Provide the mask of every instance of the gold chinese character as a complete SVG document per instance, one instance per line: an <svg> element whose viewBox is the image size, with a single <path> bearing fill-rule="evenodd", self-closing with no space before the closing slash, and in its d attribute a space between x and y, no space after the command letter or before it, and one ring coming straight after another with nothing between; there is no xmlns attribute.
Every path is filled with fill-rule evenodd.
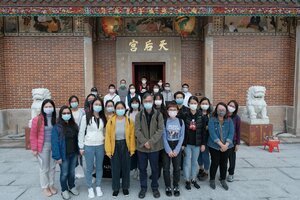
<svg viewBox="0 0 300 200"><path fill-rule="evenodd" d="M145 51L152 51L153 47L153 44L151 40L148 40L145 44L144 52Z"/></svg>
<svg viewBox="0 0 300 200"><path fill-rule="evenodd" d="M159 46L160 47L159 50L160 52L163 48L164 51L168 51L170 49L166 48L167 42L165 40L161 40Z"/></svg>
<svg viewBox="0 0 300 200"><path fill-rule="evenodd" d="M132 40L129 44L130 48L131 46L130 51L135 52L137 51L137 47L138 41L137 41L133 39Z"/></svg>

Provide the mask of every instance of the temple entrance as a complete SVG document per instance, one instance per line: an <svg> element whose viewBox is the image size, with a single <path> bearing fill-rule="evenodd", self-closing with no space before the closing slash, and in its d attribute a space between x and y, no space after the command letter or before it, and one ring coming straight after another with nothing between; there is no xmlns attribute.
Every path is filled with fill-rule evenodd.
<svg viewBox="0 0 300 200"><path fill-rule="evenodd" d="M150 85L150 89L152 89L155 83L156 85L160 79L161 80L164 82L165 82L165 63L163 62L133 62L132 65L132 84L133 82L137 88L139 86L141 82L141 79L144 75L147 79L147 83Z"/></svg>

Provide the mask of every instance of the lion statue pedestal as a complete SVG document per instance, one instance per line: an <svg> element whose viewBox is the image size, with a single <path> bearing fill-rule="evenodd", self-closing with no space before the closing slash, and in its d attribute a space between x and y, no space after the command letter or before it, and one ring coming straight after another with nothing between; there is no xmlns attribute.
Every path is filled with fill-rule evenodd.
<svg viewBox="0 0 300 200"><path fill-rule="evenodd" d="M273 125L269 123L269 118L267 115L267 105L265 100L266 88L263 86L252 86L248 89L246 107L245 113L242 115L241 130L241 137L243 141L249 145L263 145L264 139L267 136L271 136L273 131Z"/></svg>

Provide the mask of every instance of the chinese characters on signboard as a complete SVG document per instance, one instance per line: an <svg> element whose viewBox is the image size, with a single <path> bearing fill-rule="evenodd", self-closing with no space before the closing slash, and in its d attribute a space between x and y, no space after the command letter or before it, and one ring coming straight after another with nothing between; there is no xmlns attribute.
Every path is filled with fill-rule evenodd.
<svg viewBox="0 0 300 200"><path fill-rule="evenodd" d="M143 43L140 43L140 45L138 40L132 39L129 43L130 51L133 52L137 52L138 48L144 49L142 50L146 52L151 52L153 50L154 46L154 44L152 40L150 39ZM169 44L165 41L167 40L160 40L158 46L158 51L167 51L170 49L166 46Z"/></svg>

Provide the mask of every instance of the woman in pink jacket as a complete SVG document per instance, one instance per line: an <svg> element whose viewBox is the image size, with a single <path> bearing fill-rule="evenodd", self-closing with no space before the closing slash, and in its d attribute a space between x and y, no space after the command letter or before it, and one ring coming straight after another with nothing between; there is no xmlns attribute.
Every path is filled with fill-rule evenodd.
<svg viewBox="0 0 300 200"><path fill-rule="evenodd" d="M55 105L53 101L49 99L43 101L41 108L41 113L32 120L32 123L30 135L30 140L31 148L33 155L37 157L39 162L40 170L40 184L43 191L45 195L49 197L57 193L57 189L54 186L55 169L56 165L55 161L52 157L51 148L51 135L53 126L56 124L56 116Z"/></svg>

